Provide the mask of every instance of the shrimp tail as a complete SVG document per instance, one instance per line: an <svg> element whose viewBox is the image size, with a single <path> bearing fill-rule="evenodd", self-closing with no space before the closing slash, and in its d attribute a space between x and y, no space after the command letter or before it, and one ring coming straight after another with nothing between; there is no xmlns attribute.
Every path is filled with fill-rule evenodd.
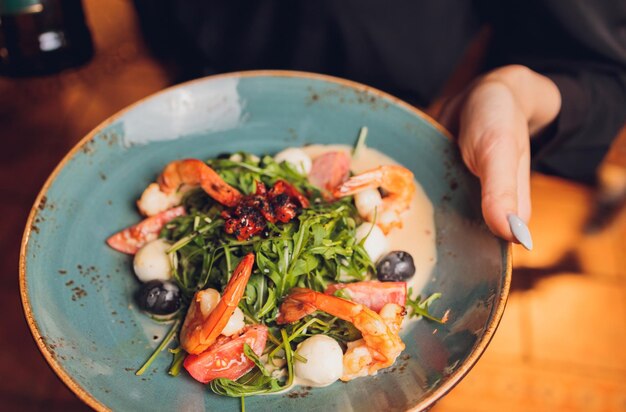
<svg viewBox="0 0 626 412"><path fill-rule="evenodd" d="M352 177L334 189L333 195L338 198L352 195L367 189L376 189L381 186L382 186L384 173L382 168L377 168Z"/></svg>
<svg viewBox="0 0 626 412"><path fill-rule="evenodd" d="M245 291L246 286L251 274L254 262L254 253L249 253L244 257L236 268L222 295L221 299L209 315L202 323L201 327L189 333L187 330L193 327L194 323L198 322L198 318L201 310L191 311L187 314L190 319L185 319L181 333L181 345L189 354L198 354L202 352L212 345L220 335L235 310ZM196 303L192 301L192 305Z"/></svg>
<svg viewBox="0 0 626 412"><path fill-rule="evenodd" d="M291 293L285 300L281 306L280 313L277 322L280 324L294 322L311 313L318 309L337 317L352 322L356 314L363 310L364 306L351 301L311 290L302 288L294 288Z"/></svg>
<svg viewBox="0 0 626 412"><path fill-rule="evenodd" d="M293 288L291 293L283 302L280 309L280 312L277 318L277 324L284 324L293 323L316 311L317 309L313 304L305 302L294 297L295 296L297 297L299 293L305 293L309 290L301 288Z"/></svg>
<svg viewBox="0 0 626 412"><path fill-rule="evenodd" d="M203 161L196 159L183 159L169 163L158 178L157 182L164 193L168 194L178 190L181 185L199 186L211 197L220 203L226 206L231 207L235 206L240 200L242 196L239 191L227 183L210 167Z"/></svg>
<svg viewBox="0 0 626 412"><path fill-rule="evenodd" d="M402 227L401 213L408 209L416 190L413 173L409 170L399 165L384 165L352 177L335 189L334 196L340 197L355 195L355 201L360 215L368 221L373 221L376 215L376 223L386 235L393 227ZM375 205L370 204L377 197L364 194L366 190L380 189L382 193L382 201ZM372 213L372 207L376 207L377 213ZM356 201L361 196L360 201Z"/></svg>
<svg viewBox="0 0 626 412"><path fill-rule="evenodd" d="M157 239L159 233L163 226L173 219L177 217L185 215L185 209L181 206L166 210L155 215L149 217L134 225L120 231L109 237L106 241L109 246L114 249L121 252L133 255L142 247L151 240Z"/></svg>

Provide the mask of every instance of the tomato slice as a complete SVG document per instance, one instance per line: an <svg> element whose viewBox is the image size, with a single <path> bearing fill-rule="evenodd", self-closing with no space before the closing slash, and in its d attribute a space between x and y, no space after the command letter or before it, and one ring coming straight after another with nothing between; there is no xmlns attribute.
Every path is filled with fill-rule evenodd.
<svg viewBox="0 0 626 412"><path fill-rule="evenodd" d="M404 307L406 303L407 290L407 286L406 282L390 282L366 281L353 283L345 284L341 283L329 285L324 293L329 294L333 294L338 290L345 290L349 296L353 301L364 305L378 313L386 303L394 303Z"/></svg>
<svg viewBox="0 0 626 412"><path fill-rule="evenodd" d="M143 246L150 241L156 239L163 226L174 218L185 215L185 210L183 206L179 206L164 211L153 216L147 218L138 223L119 232L113 235L107 239L107 244L112 248L118 251L129 254L134 254Z"/></svg>
<svg viewBox="0 0 626 412"><path fill-rule="evenodd" d="M254 353L260 357L265 347L268 333L267 327L259 324L251 326L241 335L233 339L218 341L207 350L197 355L188 355L183 364L185 368L193 378L202 383L207 383L214 379L221 378L225 378L235 380L246 374L254 367L254 363L246 357L243 351L244 343L247 343L252 349Z"/></svg>

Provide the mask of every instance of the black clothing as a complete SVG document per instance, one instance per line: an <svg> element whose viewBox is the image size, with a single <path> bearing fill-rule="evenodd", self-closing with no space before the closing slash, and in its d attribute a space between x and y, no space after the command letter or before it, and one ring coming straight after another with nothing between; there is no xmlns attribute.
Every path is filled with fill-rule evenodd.
<svg viewBox="0 0 626 412"><path fill-rule="evenodd" d="M612 141L626 121L626 1L604 0L530 0L508 1L491 0L483 4L484 14L493 27L494 33L488 64L494 66L512 63L524 65L552 79L559 88L562 98L562 106L559 116L548 132L533 144L533 166L537 170L587 182L593 181L596 168L606 153Z"/></svg>
<svg viewBox="0 0 626 412"><path fill-rule="evenodd" d="M301 1L259 0L252 2L240 0L200 0L196 1L152 0L135 0L146 38L157 55L179 66L187 78L222 72L255 69L290 69L324 73L347 78L379 88L419 106L425 106L435 98L458 63L468 44L483 25L488 24L494 29L485 69L510 64L522 64L551 78L559 88L563 101L560 115L550 129L533 144L535 169L590 182L597 167L626 118L626 2L613 0L399 0L385 3L371 0L331 0Z"/></svg>

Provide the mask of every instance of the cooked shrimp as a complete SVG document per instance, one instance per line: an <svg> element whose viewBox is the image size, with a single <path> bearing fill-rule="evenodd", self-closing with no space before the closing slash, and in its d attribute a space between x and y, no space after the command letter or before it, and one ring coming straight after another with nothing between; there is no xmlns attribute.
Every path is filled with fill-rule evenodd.
<svg viewBox="0 0 626 412"><path fill-rule="evenodd" d="M351 345L353 349L347 351L343 358L344 373L341 379L347 381L359 376L373 375L380 369L391 366L405 347L398 334L399 329L404 313L404 307L391 303L384 306L380 315L363 305L344 299L307 289L296 288L293 293L289 295L281 306L279 316L277 320L279 324L294 322L313 308L320 310L352 323L362 334L363 339Z"/></svg>
<svg viewBox="0 0 626 412"><path fill-rule="evenodd" d="M107 239L107 244L112 248L121 252L134 255L142 247L150 241L157 239L159 233L165 224L177 217L185 215L185 209L181 206L169 209L149 217L134 225L114 234Z"/></svg>
<svg viewBox="0 0 626 412"><path fill-rule="evenodd" d="M254 253L248 253L235 269L231 278L224 290L221 299L216 295L216 291L209 289L196 292L188 311L180 333L180 342L183 349L191 354L200 354L212 345L220 335L229 321L239 302L244 292L254 264Z"/></svg>
<svg viewBox="0 0 626 412"><path fill-rule="evenodd" d="M242 196L239 191L225 182L214 170L201 160L195 159L184 159L171 162L165 168L158 179L160 189L163 193L168 194L175 192L183 185L200 186L207 194L218 202L226 206L232 207L238 203Z"/></svg>
<svg viewBox="0 0 626 412"><path fill-rule="evenodd" d="M416 189L412 172L400 165L384 165L352 177L334 190L334 196L339 197L355 195L355 202L362 217L371 222L376 218L376 223L386 235L393 227L402 227L400 214L408 209ZM382 189L385 194L379 201L372 189ZM357 198L363 195L363 199Z"/></svg>
<svg viewBox="0 0 626 412"><path fill-rule="evenodd" d="M136 203L141 214L145 216L153 216L167 209L181 204L182 197L184 192L182 190L170 193L165 193L162 191L157 183L150 183L143 192L140 198Z"/></svg>
<svg viewBox="0 0 626 412"><path fill-rule="evenodd" d="M395 357L388 365L379 367L372 371L372 364L376 359L376 353L371 350L365 338L352 342L348 342L348 348L343 358L344 370L344 374L342 380L347 381L359 377L375 374L378 369L389 366L395 362ZM397 335L399 331L405 311L403 307L393 303L387 303L381 310L379 315L392 333ZM395 356L397 357L402 350Z"/></svg>

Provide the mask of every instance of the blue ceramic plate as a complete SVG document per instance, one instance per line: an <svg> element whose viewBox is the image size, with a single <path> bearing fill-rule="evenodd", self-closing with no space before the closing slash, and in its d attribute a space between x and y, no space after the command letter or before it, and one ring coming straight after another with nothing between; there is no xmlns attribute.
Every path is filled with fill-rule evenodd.
<svg viewBox="0 0 626 412"><path fill-rule="evenodd" d="M357 131L364 125L369 126L368 145L385 153L412 170L435 207L437 263L422 294L439 291L444 295L433 307L436 316L449 309L450 319L444 327L424 320L412 323L402 336L408 346L393 368L374 376L321 389L295 389L289 394L250 397L246 404L250 411L324 410L389 411L427 408L454 386L476 362L492 337L503 312L510 282L510 247L490 234L481 217L478 182L463 167L455 147L441 127L418 110L382 92L352 82L319 75L272 71L236 73L206 78L170 88L140 102L107 120L81 141L63 160L43 187L30 214L21 251L20 274L21 291L26 317L38 346L57 375L82 399L97 410L238 410L240 400L216 396L184 374L174 379L165 374L171 357L161 355L148 374L138 378L134 373L164 334L164 329L128 304L137 285L131 270L131 259L106 247L104 240L115 231L139 221L133 202L168 161L185 157L207 158L242 149L260 154L309 143L353 143Z"/></svg>

